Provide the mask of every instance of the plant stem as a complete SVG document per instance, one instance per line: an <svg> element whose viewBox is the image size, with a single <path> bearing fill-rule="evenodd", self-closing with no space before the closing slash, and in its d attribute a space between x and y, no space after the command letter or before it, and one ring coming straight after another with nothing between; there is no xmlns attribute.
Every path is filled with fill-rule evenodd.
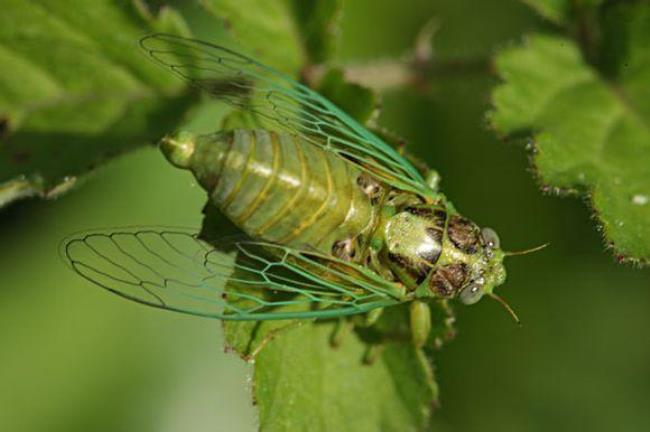
<svg viewBox="0 0 650 432"><path fill-rule="evenodd" d="M488 59L453 59L445 61L439 61L422 64L412 61L401 61L385 60L364 64L351 65L344 68L345 77L350 81L367 86L380 91L401 86L413 86L423 90L429 87L429 83L437 79L477 74L492 74L491 68Z"/></svg>

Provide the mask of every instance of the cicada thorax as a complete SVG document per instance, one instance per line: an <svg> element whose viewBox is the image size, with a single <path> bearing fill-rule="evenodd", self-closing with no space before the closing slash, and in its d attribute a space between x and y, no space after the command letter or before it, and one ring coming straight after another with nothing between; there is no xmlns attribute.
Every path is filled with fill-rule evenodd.
<svg viewBox="0 0 650 432"><path fill-rule="evenodd" d="M480 265L482 248L480 229L475 224L444 205L444 203L429 205L409 205L397 210L395 214L384 225L385 245L385 256L394 275L412 290L424 286L430 296L438 298L453 298L467 285Z"/></svg>
<svg viewBox="0 0 650 432"><path fill-rule="evenodd" d="M356 252L356 237L371 226L376 211L371 182L366 181L366 175L356 166L331 152L302 141L298 136L263 130L248 130L239 129L210 135L194 137L193 152L189 166L202 186L208 191L211 201L244 232L252 237L286 245L316 250L328 254L337 253L352 259Z"/></svg>

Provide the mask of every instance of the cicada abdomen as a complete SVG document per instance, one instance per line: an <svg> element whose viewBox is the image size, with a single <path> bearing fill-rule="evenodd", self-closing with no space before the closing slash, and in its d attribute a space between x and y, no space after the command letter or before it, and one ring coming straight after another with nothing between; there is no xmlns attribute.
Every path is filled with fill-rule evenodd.
<svg viewBox="0 0 650 432"><path fill-rule="evenodd" d="M163 140L161 147L169 160L178 167L189 169L209 195L211 200L230 220L251 237L289 246L305 246L329 254L339 243L358 236L371 226L375 209L371 200L372 194L362 187L365 174L359 168L331 152L302 141L298 136L259 129L249 130L238 129L207 135L195 135L185 132L170 135Z"/></svg>

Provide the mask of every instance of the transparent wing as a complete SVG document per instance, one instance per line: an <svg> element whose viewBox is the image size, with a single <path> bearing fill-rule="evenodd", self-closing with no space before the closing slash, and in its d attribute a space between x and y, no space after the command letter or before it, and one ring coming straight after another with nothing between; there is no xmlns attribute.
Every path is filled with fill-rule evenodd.
<svg viewBox="0 0 650 432"><path fill-rule="evenodd" d="M180 228L135 227L112 230L97 230L76 234L66 239L61 246L61 254L72 269L86 279L123 297L152 306L202 316L231 320L259 320L305 318L323 318L356 314L398 303L397 297L398 287L362 267L317 254L297 250L274 244L242 239L219 239L217 248L199 239L194 231Z"/></svg>
<svg viewBox="0 0 650 432"><path fill-rule="evenodd" d="M265 126L273 129L298 135L306 142L322 147L351 161L388 184L426 196L432 194L418 171L400 154L321 95L281 73L252 59L221 46L202 41L164 34L154 34L141 39L141 46L154 60L194 86L239 109L250 113Z"/></svg>

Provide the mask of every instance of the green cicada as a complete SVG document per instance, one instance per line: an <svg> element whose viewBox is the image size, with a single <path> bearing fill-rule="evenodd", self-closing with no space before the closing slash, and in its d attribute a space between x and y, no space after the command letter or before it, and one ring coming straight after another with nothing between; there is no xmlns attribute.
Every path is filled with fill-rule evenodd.
<svg viewBox="0 0 650 432"><path fill-rule="evenodd" d="M492 291L505 281L504 255L497 235L491 228L481 228L458 213L437 187L437 173L420 171L396 150L316 92L263 64L219 45L158 33L144 38L140 44L153 59L186 81L244 113L257 124L254 128L225 130L202 136L183 131L164 137L159 148L174 166L191 171L215 207L241 230L243 236L204 240L191 230L141 227L109 231L95 231L78 234L64 242L63 252L70 266L81 276L123 297L156 307L225 320L321 319L360 314L376 317L382 308L410 302L413 342L419 347L425 343L430 327L429 303L457 299L469 306L487 295L498 299Z"/></svg>

